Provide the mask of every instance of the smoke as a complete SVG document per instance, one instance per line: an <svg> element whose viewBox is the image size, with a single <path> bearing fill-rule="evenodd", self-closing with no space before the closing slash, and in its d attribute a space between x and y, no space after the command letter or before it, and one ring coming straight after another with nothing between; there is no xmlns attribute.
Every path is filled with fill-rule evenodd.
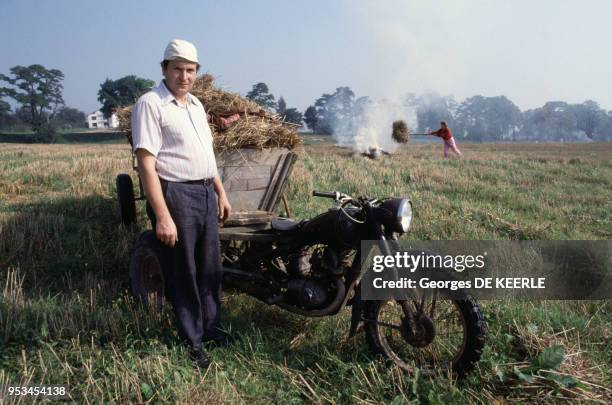
<svg viewBox="0 0 612 405"><path fill-rule="evenodd" d="M339 146L351 147L355 151L360 153L367 152L372 148L380 149L393 154L400 145L391 138L393 121L405 120L409 128L417 128L417 120L415 111L400 100L382 99L384 100L371 100L356 108L353 116L347 120L339 120L333 127L335 140Z"/></svg>
<svg viewBox="0 0 612 405"><path fill-rule="evenodd" d="M405 120L411 132L419 128L415 106L407 103L407 93L427 93L432 89L450 91L461 72L461 67L455 66L449 68L449 62L459 57L461 50L453 45L458 41L456 32L451 28L457 26L456 21L464 12L461 7L452 6L447 3L409 2L402 0L389 0L378 2L363 0L352 1L345 0L347 10L359 36L356 40L363 46L362 56L369 62L361 65L361 75L371 78L359 91L377 98L355 112L356 116L351 126L342 121L333 126L334 135L339 145L349 146L358 152L364 152L373 146L392 153L400 146L391 137L393 120Z"/></svg>

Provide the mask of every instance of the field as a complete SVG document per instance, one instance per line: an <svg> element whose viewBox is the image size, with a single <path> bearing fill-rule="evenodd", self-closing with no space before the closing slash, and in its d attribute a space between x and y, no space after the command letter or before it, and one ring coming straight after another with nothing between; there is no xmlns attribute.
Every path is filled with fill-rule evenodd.
<svg viewBox="0 0 612 405"><path fill-rule="evenodd" d="M369 352L362 334L348 341L349 311L331 319L306 319L272 308L245 296L228 294L224 296L225 326L239 339L229 347L210 351L215 362L207 372L195 371L182 348L176 346L171 311L167 307L161 312L134 303L128 291L127 266L132 241L147 226L143 206L139 206L139 225L129 230L118 225L114 178L120 172L132 173L128 145L0 145L0 384L67 384L73 403L310 403L502 403L516 401L535 403L575 401L612 403L612 306L610 301L482 302L488 326L487 349L476 370L462 381L442 374L435 379L406 374ZM286 194L295 217L306 218L328 208L329 200L310 198L312 190L337 190L356 195L410 196L415 206L412 239L612 239L612 144L465 144L463 160L441 160L441 145L409 145L397 155L373 161L324 143L315 143L302 150ZM564 360L555 373L527 374L529 363L563 346Z"/></svg>

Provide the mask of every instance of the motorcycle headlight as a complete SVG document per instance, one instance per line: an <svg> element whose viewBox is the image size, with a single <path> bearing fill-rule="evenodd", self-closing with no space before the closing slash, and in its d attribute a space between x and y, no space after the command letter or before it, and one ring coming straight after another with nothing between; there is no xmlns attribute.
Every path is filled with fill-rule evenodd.
<svg viewBox="0 0 612 405"><path fill-rule="evenodd" d="M405 233L407 232L411 224L413 214L411 201L407 199L390 199L383 202L382 206L393 214L393 222L392 227L394 232Z"/></svg>

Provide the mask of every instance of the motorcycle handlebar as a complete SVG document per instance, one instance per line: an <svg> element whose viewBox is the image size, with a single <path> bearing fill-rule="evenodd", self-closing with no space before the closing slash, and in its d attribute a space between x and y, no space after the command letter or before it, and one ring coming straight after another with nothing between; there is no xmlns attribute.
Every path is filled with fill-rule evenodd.
<svg viewBox="0 0 612 405"><path fill-rule="evenodd" d="M339 199L340 193L336 192L326 192L318 191L314 190L312 194L313 196L317 197L321 197L335 199L335 200Z"/></svg>

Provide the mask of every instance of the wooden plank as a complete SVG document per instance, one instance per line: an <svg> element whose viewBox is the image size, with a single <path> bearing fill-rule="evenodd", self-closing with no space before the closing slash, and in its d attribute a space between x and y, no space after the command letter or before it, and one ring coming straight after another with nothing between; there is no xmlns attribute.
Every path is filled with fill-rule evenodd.
<svg viewBox="0 0 612 405"><path fill-rule="evenodd" d="M248 182L247 189L250 190L265 190L267 187L268 183L268 179L266 178L256 178L252 179L249 179Z"/></svg>
<svg viewBox="0 0 612 405"><path fill-rule="evenodd" d="M264 211L241 211L234 213L232 213L231 217L224 222L224 226L238 226L260 224L270 224L271 221L275 214L270 212Z"/></svg>
<svg viewBox="0 0 612 405"><path fill-rule="evenodd" d="M244 149L220 152L217 157L217 163L220 175L234 212L251 211L261 209L265 211L267 207L276 206L277 201L271 201L278 198L278 191L286 181L283 168L288 158L292 160L293 152L283 148L262 150Z"/></svg>
<svg viewBox="0 0 612 405"><path fill-rule="evenodd" d="M282 192L287 182L287 180L292 171L296 155L292 153L288 153L279 159L278 178L274 183L270 182L269 191L271 193L264 206L260 206L260 209L268 211L275 211Z"/></svg>
<svg viewBox="0 0 612 405"><path fill-rule="evenodd" d="M232 207L233 211L249 211L258 210L259 200L260 202L265 192L265 188L264 190L243 190L228 192L227 193L228 198Z"/></svg>
<svg viewBox="0 0 612 405"><path fill-rule="evenodd" d="M265 229L259 229L256 227L237 227L219 228L219 238L224 241L231 240L249 241L268 242L272 242L276 239L276 235L272 233L268 233Z"/></svg>
<svg viewBox="0 0 612 405"><path fill-rule="evenodd" d="M270 205L270 199L274 191L276 185L279 180L281 169L283 165L285 155L281 155L277 160L274 168L272 172L271 178L270 178L264 195L260 201L258 207L260 209L266 209Z"/></svg>
<svg viewBox="0 0 612 405"><path fill-rule="evenodd" d="M266 165L273 166L277 161L279 156L284 154L289 153L288 149L282 148L281 148L259 150L253 149L241 149L221 152L216 155L217 166L237 166L244 167L256 165Z"/></svg>

